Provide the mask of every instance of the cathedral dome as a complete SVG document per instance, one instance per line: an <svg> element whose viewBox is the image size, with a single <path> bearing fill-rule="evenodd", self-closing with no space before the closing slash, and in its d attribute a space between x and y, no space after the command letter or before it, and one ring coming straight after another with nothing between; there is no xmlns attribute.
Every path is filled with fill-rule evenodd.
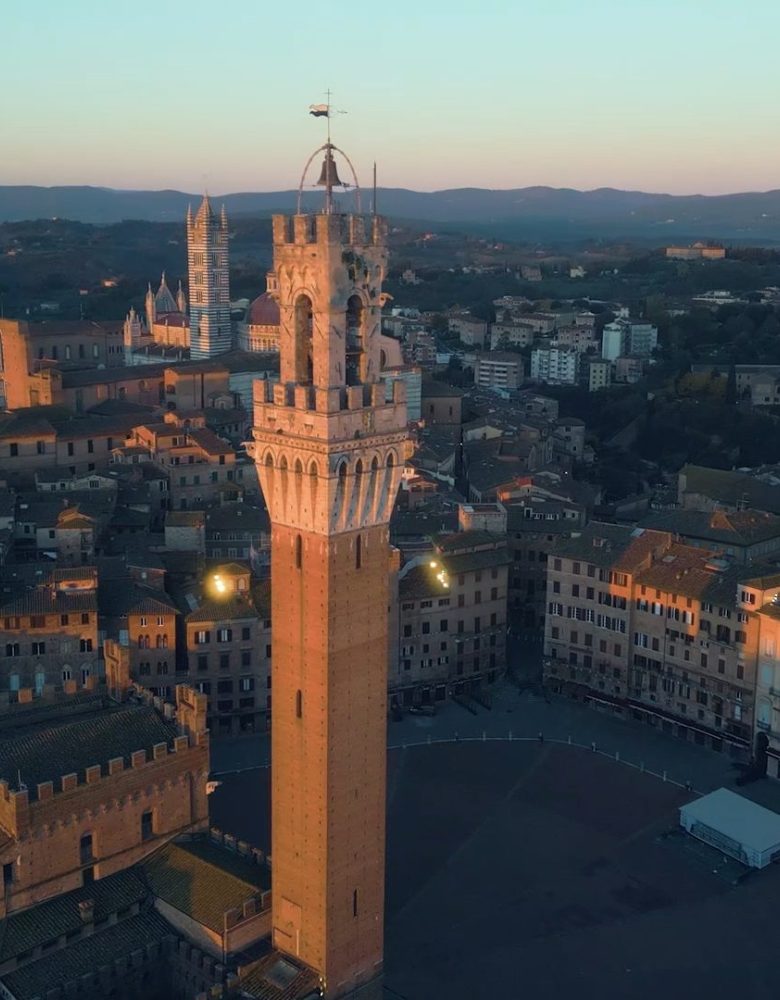
<svg viewBox="0 0 780 1000"><path fill-rule="evenodd" d="M176 299L168 287L166 281L165 273L163 273L160 286L155 296L155 310L158 317L162 314L167 313L179 313L179 307Z"/></svg>
<svg viewBox="0 0 780 1000"><path fill-rule="evenodd" d="M276 301L272 298L267 291L259 296L251 303L247 321L250 326L280 326L280 314L279 307Z"/></svg>

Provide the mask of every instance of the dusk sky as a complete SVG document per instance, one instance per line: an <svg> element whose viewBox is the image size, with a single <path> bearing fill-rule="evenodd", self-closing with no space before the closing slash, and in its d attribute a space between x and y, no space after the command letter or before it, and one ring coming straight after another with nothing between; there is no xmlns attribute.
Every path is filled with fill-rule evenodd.
<svg viewBox="0 0 780 1000"><path fill-rule="evenodd" d="M4 0L0 84L3 132L0 184L90 184L129 188L172 188L220 192L296 188L304 159L324 138L324 123L306 114L332 87L335 105L349 112L333 119L334 138L351 156L365 185L376 158L380 184L425 190L467 186L506 188L536 184L590 188L605 186L677 193L763 190L780 186L780 64L776 51L780 28L780 5L774 0L587 0L404 0L369 6L313 0L269 5L252 0L136 0L131 4L107 4L84 0Z"/></svg>

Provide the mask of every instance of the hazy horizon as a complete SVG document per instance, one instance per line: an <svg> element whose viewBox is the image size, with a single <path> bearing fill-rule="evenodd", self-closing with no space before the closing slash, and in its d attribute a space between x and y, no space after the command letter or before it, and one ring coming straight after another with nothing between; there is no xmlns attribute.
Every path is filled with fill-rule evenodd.
<svg viewBox="0 0 780 1000"><path fill-rule="evenodd" d="M769 194L780 191L780 183L774 187L763 189L728 190L715 192L687 191L678 192L616 187L612 185L599 185L589 188L538 183L512 187L491 187L465 184L454 187L427 188L398 185L378 184L378 190L404 190L422 194L437 194L449 192L471 190L506 192L534 189L548 189L558 191L571 191L582 194L591 194L600 191L616 191L621 193L668 197L691 198L696 197L711 198ZM285 194L299 189L297 184L288 187L214 190L189 190L183 187L127 187L108 184L96 184L75 182L66 184L34 184L22 182L17 183L1 181L0 187L38 187L42 189L69 188L86 188L123 193L158 193L168 191L200 198L205 194L215 199L246 194ZM368 190L367 185L361 183L361 190ZM313 190L308 184L304 190Z"/></svg>

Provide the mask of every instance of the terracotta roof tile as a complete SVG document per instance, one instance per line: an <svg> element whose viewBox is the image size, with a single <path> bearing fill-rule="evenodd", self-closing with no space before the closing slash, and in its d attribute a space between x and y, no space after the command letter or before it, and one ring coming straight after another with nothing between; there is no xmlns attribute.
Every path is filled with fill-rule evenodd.
<svg viewBox="0 0 780 1000"><path fill-rule="evenodd" d="M259 895L270 887L270 873L266 869L204 839L168 844L141 864L148 884L153 893L171 906L214 931L223 933L225 912L234 908L240 908L245 901Z"/></svg>

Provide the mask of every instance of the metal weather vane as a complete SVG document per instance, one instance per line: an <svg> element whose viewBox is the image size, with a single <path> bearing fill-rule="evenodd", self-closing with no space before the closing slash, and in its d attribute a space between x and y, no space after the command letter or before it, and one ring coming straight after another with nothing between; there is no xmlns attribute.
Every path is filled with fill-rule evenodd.
<svg viewBox="0 0 780 1000"><path fill-rule="evenodd" d="M327 119L327 143L331 144L330 121L334 114L344 114L348 113L344 110L334 108L331 102L332 93L329 88L326 92L327 103L321 104L313 104L309 105L309 114L315 117L323 117Z"/></svg>

